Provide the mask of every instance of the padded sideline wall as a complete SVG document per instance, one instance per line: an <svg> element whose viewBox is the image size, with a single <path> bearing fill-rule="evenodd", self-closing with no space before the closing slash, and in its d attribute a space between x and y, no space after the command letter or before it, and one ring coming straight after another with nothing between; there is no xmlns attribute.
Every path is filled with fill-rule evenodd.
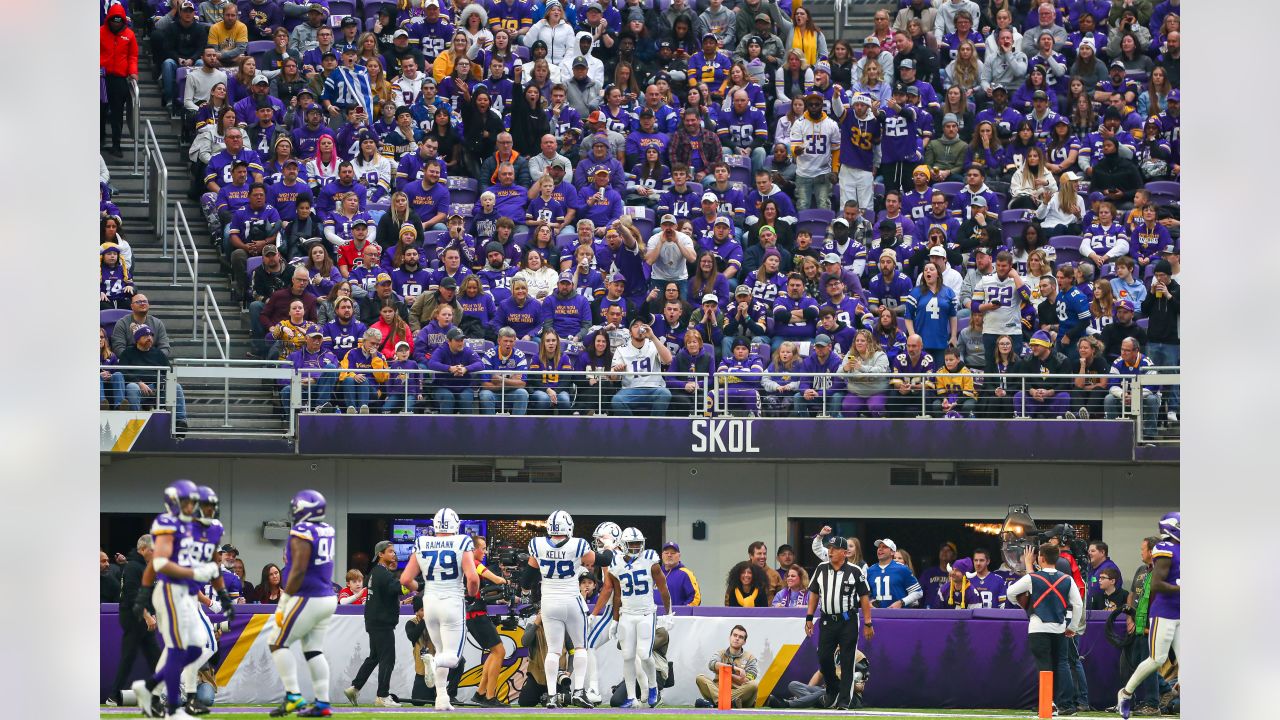
<svg viewBox="0 0 1280 720"><path fill-rule="evenodd" d="M288 500L296 490L309 487L325 493L343 554L359 548L346 548L346 517L349 512L426 516L445 503L464 515L511 513L541 518L560 507L574 514L608 514L624 508L627 514L665 517L666 538L680 542L684 561L700 577L706 604L718 605L725 569L740 559L751 541L761 539L772 549L785 540L788 517L925 518L998 518L1010 503L1029 503L1036 517L1062 517L1103 521L1105 538L1123 569L1135 564L1137 542L1152 532L1158 516L1177 507L1179 472L1177 465L1126 465L998 464L999 487L890 487L888 463L564 462L561 484L451 483L451 460L339 459L204 457L131 457L104 459L101 469L101 512L151 512L159 509L159 490L174 478L185 477L214 488L223 500L222 518L229 540L239 548L253 581L263 564L282 560L283 542L262 539L262 522L285 518ZM706 541L692 540L692 524L699 519L707 523Z"/></svg>

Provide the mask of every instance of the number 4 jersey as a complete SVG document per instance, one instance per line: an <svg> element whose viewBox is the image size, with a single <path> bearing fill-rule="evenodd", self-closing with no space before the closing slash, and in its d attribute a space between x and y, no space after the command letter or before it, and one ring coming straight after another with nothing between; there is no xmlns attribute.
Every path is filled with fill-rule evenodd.
<svg viewBox="0 0 1280 720"><path fill-rule="evenodd" d="M322 522L300 522L292 528L290 535L311 543L311 552L301 586L295 596L306 597L326 597L334 594L332 582L334 566L335 532L331 526ZM285 557L285 564L282 570L282 581L287 581L294 561L292 554L292 542L286 544Z"/></svg>
<svg viewBox="0 0 1280 720"><path fill-rule="evenodd" d="M456 534L443 536L422 535L416 539L414 549L418 559L418 565L423 578L423 596L435 599L461 599L465 597L465 578L462 570L463 554L472 551L474 547L472 539L469 535Z"/></svg>
<svg viewBox="0 0 1280 720"><path fill-rule="evenodd" d="M582 558L590 549L585 539L569 537L561 544L557 544L547 537L534 537L528 545L529 556L537 561L541 575L541 594L544 599L553 598L579 598L578 570L583 566Z"/></svg>
<svg viewBox="0 0 1280 720"><path fill-rule="evenodd" d="M622 553L615 553L608 571L618 580L622 614L633 615L650 614L656 612L652 589L652 566L660 562L657 552L651 549L645 549L638 557L630 559L625 558Z"/></svg>

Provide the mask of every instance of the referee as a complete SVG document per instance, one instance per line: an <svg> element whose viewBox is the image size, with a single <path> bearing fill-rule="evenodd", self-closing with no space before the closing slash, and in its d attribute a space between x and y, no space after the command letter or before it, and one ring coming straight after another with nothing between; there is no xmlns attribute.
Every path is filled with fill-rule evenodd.
<svg viewBox="0 0 1280 720"><path fill-rule="evenodd" d="M821 603L821 627L817 647L818 659L826 691L823 706L838 709L850 709L857 639L856 618L856 603L861 605L864 637L870 641L874 636L871 614L870 589L861 568L847 562L847 540L834 534L826 542L829 558L815 569L809 588L810 593L805 626L806 635L813 635L815 612ZM837 685L835 654L839 651L840 671Z"/></svg>

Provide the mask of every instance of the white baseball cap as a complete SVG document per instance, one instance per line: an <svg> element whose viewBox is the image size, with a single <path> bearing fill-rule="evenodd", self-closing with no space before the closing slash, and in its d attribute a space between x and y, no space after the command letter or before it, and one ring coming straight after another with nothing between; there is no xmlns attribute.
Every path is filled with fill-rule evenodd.
<svg viewBox="0 0 1280 720"><path fill-rule="evenodd" d="M877 547L883 546L888 547L892 551L897 551L896 543L890 539L885 538L883 539L879 539L874 542L874 546Z"/></svg>
<svg viewBox="0 0 1280 720"><path fill-rule="evenodd" d="M946 257L947 255L946 251L943 247L939 245L935 245L930 249L929 253L929 257Z"/></svg>

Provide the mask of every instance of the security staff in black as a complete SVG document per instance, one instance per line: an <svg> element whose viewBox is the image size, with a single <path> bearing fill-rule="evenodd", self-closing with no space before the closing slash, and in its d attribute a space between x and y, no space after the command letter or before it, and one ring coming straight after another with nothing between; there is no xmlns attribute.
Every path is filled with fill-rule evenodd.
<svg viewBox="0 0 1280 720"><path fill-rule="evenodd" d="M870 588L861 569L847 562L847 540L835 534L826 540L829 560L818 565L812 576L805 628L806 636L813 633L815 611L821 606L821 627L817 647L818 659L826 689L823 706L849 710L852 694L853 670L857 640L857 608L861 605L863 634L869 642L874 636L871 614ZM837 649L840 661L840 674L837 686L836 663Z"/></svg>
<svg viewBox="0 0 1280 720"><path fill-rule="evenodd" d="M1028 572L1008 587L1007 595L1027 611L1029 617L1028 644L1039 671L1054 672L1054 687L1055 709L1058 715L1072 715L1078 711L1074 701L1075 690L1068 662L1067 641L1084 627L1085 614L1079 591L1070 574L1058 571L1055 566L1059 558L1059 548L1046 542L1040 546L1034 562L1029 548L1023 560ZM1038 560L1039 570L1034 566Z"/></svg>
<svg viewBox="0 0 1280 720"><path fill-rule="evenodd" d="M364 616L366 631L369 637L369 655L363 662L350 686L344 692L349 701L356 705L358 693L375 669L379 670L375 706L391 707L394 702L390 696L390 683L395 663L395 645L394 632L398 623L402 588L398 575L393 572L397 566L395 549L389 541L380 541L375 547L375 564L369 575L369 594L364 607Z"/></svg>

